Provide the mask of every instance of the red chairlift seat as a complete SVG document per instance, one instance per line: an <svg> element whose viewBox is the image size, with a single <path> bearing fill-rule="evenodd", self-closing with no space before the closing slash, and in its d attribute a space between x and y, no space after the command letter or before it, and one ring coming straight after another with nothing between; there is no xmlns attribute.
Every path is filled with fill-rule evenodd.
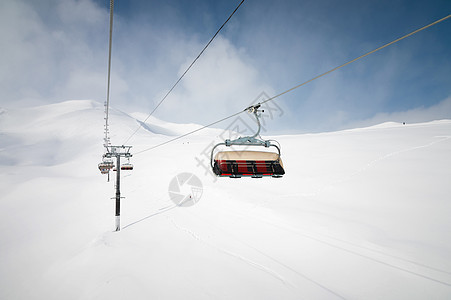
<svg viewBox="0 0 451 300"><path fill-rule="evenodd" d="M213 171L217 176L237 178L244 176L248 176L256 178L260 178L264 176L280 177L285 174L282 161L278 153L258 151L223 151L216 154L214 160Z"/></svg>
<svg viewBox="0 0 451 300"><path fill-rule="evenodd" d="M126 164L122 164L121 166L121 170L133 170L133 164L127 163Z"/></svg>

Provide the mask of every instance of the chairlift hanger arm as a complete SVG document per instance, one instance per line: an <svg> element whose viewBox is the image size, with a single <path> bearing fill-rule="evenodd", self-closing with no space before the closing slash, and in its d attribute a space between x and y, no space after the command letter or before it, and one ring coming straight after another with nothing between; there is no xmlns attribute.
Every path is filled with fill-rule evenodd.
<svg viewBox="0 0 451 300"><path fill-rule="evenodd" d="M259 110L260 106L261 108L261 103L257 103L257 104L247 107L244 111L246 111L250 113L253 113L256 119L258 125L258 129L257 132L250 138L255 138L259 136L261 129L261 124L259 119L260 117L260 112L264 112L264 110Z"/></svg>

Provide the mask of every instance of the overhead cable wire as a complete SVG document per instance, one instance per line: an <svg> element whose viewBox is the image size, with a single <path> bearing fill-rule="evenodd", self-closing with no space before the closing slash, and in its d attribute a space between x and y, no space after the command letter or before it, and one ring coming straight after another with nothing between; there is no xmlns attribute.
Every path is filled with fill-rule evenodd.
<svg viewBox="0 0 451 300"><path fill-rule="evenodd" d="M447 16L429 24L418 29L399 38L382 46L377 48L358 57L346 63L336 67L311 79L289 89L260 103L262 104L273 100L298 88L309 83L326 75L333 72L354 62L374 53L380 50L398 42L419 32L430 27L439 23L451 17L451 14Z"/></svg>
<svg viewBox="0 0 451 300"><path fill-rule="evenodd" d="M107 96L105 106L105 132L104 145L105 147L109 146L110 143L109 138L109 110L110 88L111 60L112 46L112 40L113 22L114 0L110 0L110 12L109 33L109 44L108 65L107 86Z"/></svg>
<svg viewBox="0 0 451 300"><path fill-rule="evenodd" d="M245 110L238 112L227 117L226 117L214 122L199 128L184 134L171 139L167 141L152 147L136 152L135 151L135 155L154 149L172 142L192 134L212 126L219 123L236 116L244 112Z"/></svg>
<svg viewBox="0 0 451 300"><path fill-rule="evenodd" d="M420 28L405 35L384 45L379 47L356 58L332 69L313 78L291 88L283 92L276 95L261 102L258 104L263 104L267 102L272 101L279 97L313 81L333 72L352 63L398 42L417 33L426 29L432 26L451 18L451 13L449 15ZM241 111L204 126L200 128L179 136L157 145L140 151L135 154L137 154L145 152L154 149L172 142L179 139L187 136L204 129L212 126L226 120L238 115L248 110L251 107L247 107L247 108Z"/></svg>
<svg viewBox="0 0 451 300"><path fill-rule="evenodd" d="M243 3L246 0L242 0L239 4L227 19L216 32L213 36L198 55L184 72L175 83L146 118L144 121L140 122L139 126L130 136L124 143L125 144L138 132L143 125L152 115L166 99L178 84L191 68L204 52L216 37L223 28L228 22Z"/></svg>

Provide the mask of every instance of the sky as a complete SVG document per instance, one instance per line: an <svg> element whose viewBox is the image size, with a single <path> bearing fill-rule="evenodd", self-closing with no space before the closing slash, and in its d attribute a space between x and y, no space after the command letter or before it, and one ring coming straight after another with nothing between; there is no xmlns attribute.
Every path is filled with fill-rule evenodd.
<svg viewBox="0 0 451 300"><path fill-rule="evenodd" d="M194 66L153 115L170 122L207 124L242 110L251 104L280 93L380 46L451 13L451 0L408 1L404 0L360 1L313 0L303 1L288 1L246 0ZM409 38L299 88L268 103L266 110L265 130L269 133L282 134L329 131L376 124L384 121L415 122L451 118L451 18ZM109 0L90 0L0 0L0 107L9 108L60 102L68 100L89 99L104 103L106 96L108 50ZM115 2L114 13L112 70L110 104L126 112L150 113L241 1L161 1L129 0ZM228 127L229 122L217 126Z"/></svg>

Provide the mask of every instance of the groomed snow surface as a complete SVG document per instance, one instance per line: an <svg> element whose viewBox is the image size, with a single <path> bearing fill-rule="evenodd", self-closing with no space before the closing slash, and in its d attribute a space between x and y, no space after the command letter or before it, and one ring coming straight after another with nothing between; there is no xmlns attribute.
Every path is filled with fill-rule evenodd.
<svg viewBox="0 0 451 300"><path fill-rule="evenodd" d="M451 299L451 120L417 124L386 123L373 127L336 132L272 137L281 143L286 174L283 178L243 179L215 178L202 167L199 161L206 165L212 142L220 142L221 129L210 129L133 157L134 171L122 171L121 232L114 232L114 172L110 182L97 169L103 150L103 105L90 101L69 101L58 104L19 110L0 110L0 299ZM136 153L199 126L171 124L151 118L131 140L132 152ZM169 198L168 187L173 178L183 172L193 173L202 181L203 191L200 201L191 207L176 207ZM113 143L122 144L137 127L139 121L124 113L112 109L110 118Z"/></svg>

